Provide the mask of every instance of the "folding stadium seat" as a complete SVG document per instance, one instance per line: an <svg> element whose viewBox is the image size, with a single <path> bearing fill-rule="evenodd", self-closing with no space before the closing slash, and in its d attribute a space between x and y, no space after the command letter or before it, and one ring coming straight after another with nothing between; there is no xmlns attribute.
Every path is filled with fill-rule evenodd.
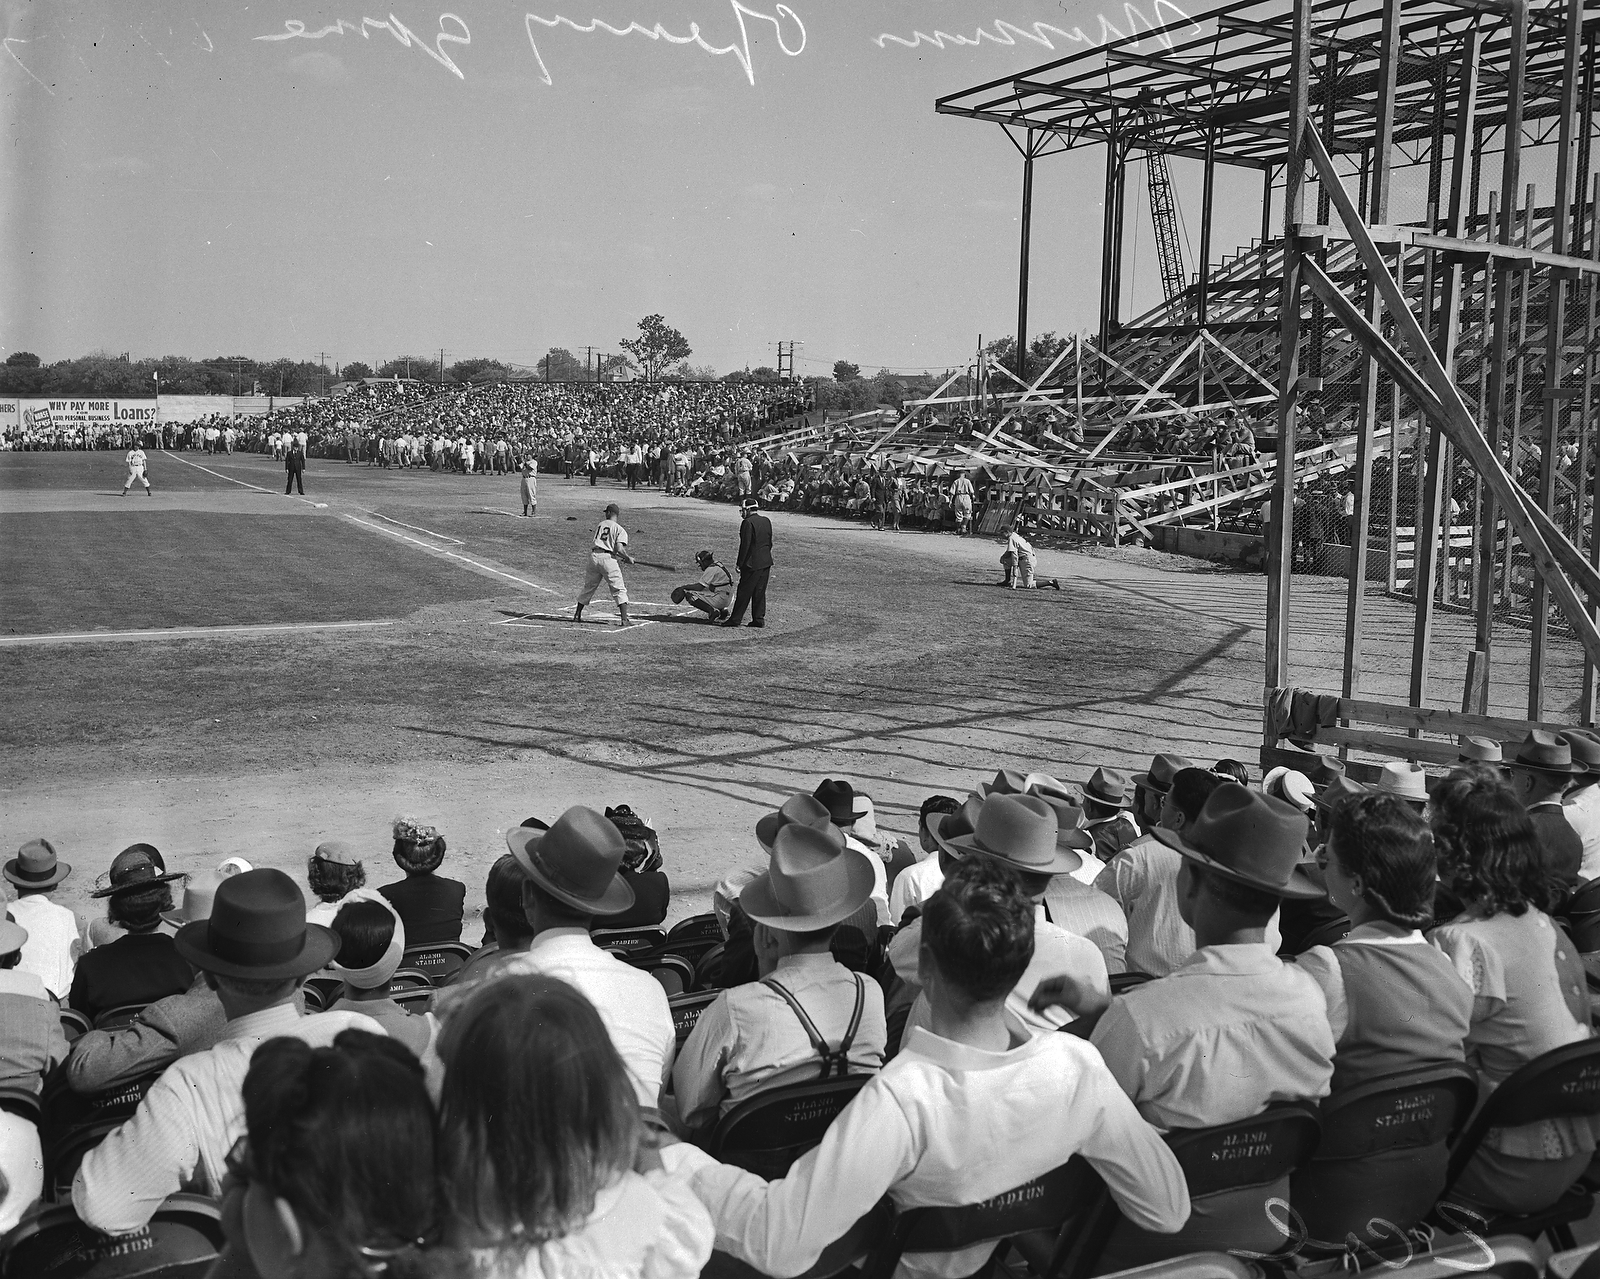
<svg viewBox="0 0 1600 1279"><path fill-rule="evenodd" d="M60 1012L60 1024L69 1045L93 1028L90 1020L83 1014L75 1010L63 1008Z"/></svg>
<svg viewBox="0 0 1600 1279"><path fill-rule="evenodd" d="M708 950L724 941L722 930L715 914L707 913L689 917L672 926L667 933L663 949L673 953L681 954L693 962Z"/></svg>
<svg viewBox="0 0 1600 1279"><path fill-rule="evenodd" d="M200 1279L209 1273L224 1244L219 1205L200 1196L181 1194L168 1197L144 1230L123 1236L106 1236L80 1222L70 1204L42 1205L31 1210L0 1246L0 1279Z"/></svg>
<svg viewBox="0 0 1600 1279"><path fill-rule="evenodd" d="M454 973L460 970L475 952L475 948L463 942L445 942L408 947L403 952L402 967L424 973L435 987L444 985Z"/></svg>
<svg viewBox="0 0 1600 1279"><path fill-rule="evenodd" d="M934 1253L955 1251L992 1241L1001 1243L977 1276L986 1276L999 1263L1011 1241L1022 1235L1053 1238L1058 1241L1051 1255L1033 1267L1040 1279L1051 1279L1068 1273L1068 1263L1075 1263L1085 1275L1090 1260L1077 1255L1076 1237L1070 1225L1101 1197L1110 1198L1098 1176L1084 1159L1078 1156L1041 1177L980 1203L953 1207L923 1207L895 1213L885 1239L874 1250L861 1268L862 1279L891 1279L904 1253Z"/></svg>
<svg viewBox="0 0 1600 1279"><path fill-rule="evenodd" d="M300 993L304 1004L304 1011L308 1015L324 1011L326 1007L323 987L313 986L309 981L302 986ZM338 998L338 994L334 993L328 1002ZM342 981L338 984L342 988Z"/></svg>
<svg viewBox="0 0 1600 1279"><path fill-rule="evenodd" d="M1547 1119L1600 1115L1600 1037L1559 1047L1524 1065L1499 1085L1476 1115L1451 1151L1446 1188L1432 1219L1446 1229L1463 1229L1460 1205L1451 1206L1450 1190L1472 1159L1492 1128L1515 1127ZM1495 1214L1485 1222L1479 1214L1469 1219L1476 1233L1515 1234L1534 1239L1546 1233L1556 1248L1569 1249L1575 1246L1570 1225L1587 1217L1595 1206L1595 1192L1581 1179L1547 1210L1532 1214Z"/></svg>
<svg viewBox="0 0 1600 1279"><path fill-rule="evenodd" d="M408 968L400 968L393 974L385 992L391 997L415 990L431 990L433 985L426 973Z"/></svg>
<svg viewBox="0 0 1600 1279"><path fill-rule="evenodd" d="M1301 1257L1352 1254L1355 1260L1410 1253L1412 1245L1406 1234L1426 1218L1444 1187L1452 1145L1469 1119L1478 1097L1477 1073L1462 1063L1392 1073L1328 1097L1319 1108L1323 1136L1313 1159L1293 1173L1291 1191L1295 1233L1308 1236L1298 1249ZM1376 1230L1368 1223L1383 1222Z"/></svg>
<svg viewBox="0 0 1600 1279"><path fill-rule="evenodd" d="M1544 1269L1539 1250L1526 1239L1516 1235L1486 1237L1475 1235L1465 1241L1398 1261L1378 1262L1359 1271L1360 1279L1392 1279L1400 1273L1407 1279L1460 1279L1466 1273L1485 1276L1489 1279L1539 1279Z"/></svg>
<svg viewBox="0 0 1600 1279"><path fill-rule="evenodd" d="M145 1094L162 1072L154 1071L119 1088L88 1096L75 1093L68 1087L64 1075L59 1072L51 1077L41 1096L42 1122L40 1127L45 1165L45 1184L60 1198L68 1192L82 1158L110 1133L134 1115Z"/></svg>
<svg viewBox="0 0 1600 1279"><path fill-rule="evenodd" d="M725 947L724 943L719 943L702 954L695 966L695 989L720 989L722 982L722 959Z"/></svg>
<svg viewBox="0 0 1600 1279"><path fill-rule="evenodd" d="M307 979L302 988L307 1000L308 1011L321 1011L340 998L343 986L343 979L335 977L314 976ZM316 1010L310 1009L310 1000L314 992L317 999Z"/></svg>
<svg viewBox="0 0 1600 1279"><path fill-rule="evenodd" d="M414 1014L420 1014L429 1010L434 996L434 988L430 985L403 990L397 992L391 991L388 997L396 1004Z"/></svg>
<svg viewBox="0 0 1600 1279"><path fill-rule="evenodd" d="M696 974L694 966L687 958L675 953L653 951L640 953L636 955L623 952L621 956L632 966L648 971L661 983L669 998L684 993L694 987Z"/></svg>
<svg viewBox="0 0 1600 1279"><path fill-rule="evenodd" d="M667 934L658 927L645 926L641 927L609 930L601 929L591 930L591 937L595 945L601 949L630 956L657 950L667 941Z"/></svg>
<svg viewBox="0 0 1600 1279"><path fill-rule="evenodd" d="M102 1012L95 1017L93 1022L94 1030L120 1030L131 1024L148 1004L138 1003L113 1007Z"/></svg>
<svg viewBox="0 0 1600 1279"><path fill-rule="evenodd" d="M1256 1116L1206 1129L1169 1131L1164 1137L1183 1170L1194 1209L1200 1213L1218 1246L1243 1253L1250 1241L1262 1238L1263 1200L1247 1191L1265 1191L1307 1163L1316 1151L1321 1132L1316 1113L1308 1104L1288 1103L1271 1106ZM1127 1265L1167 1260L1196 1250L1193 1232L1198 1222L1192 1213L1186 1239L1141 1230L1124 1219L1103 1183L1090 1210L1068 1225L1066 1234L1052 1243L1036 1233L1014 1241L1036 1272L1058 1262L1061 1279L1083 1279L1103 1268L1109 1258L1128 1258ZM1288 1222L1271 1247L1287 1242Z"/></svg>
<svg viewBox="0 0 1600 1279"><path fill-rule="evenodd" d="M781 1178L798 1157L819 1143L831 1123L871 1077L866 1075L764 1090L738 1103L719 1120L707 1144L708 1153L722 1161L772 1179Z"/></svg>
<svg viewBox="0 0 1600 1279"><path fill-rule="evenodd" d="M715 1000L720 992L712 990L669 996L669 1007L672 1013L677 1043L680 1048L698 1021L701 1014L708 1005Z"/></svg>

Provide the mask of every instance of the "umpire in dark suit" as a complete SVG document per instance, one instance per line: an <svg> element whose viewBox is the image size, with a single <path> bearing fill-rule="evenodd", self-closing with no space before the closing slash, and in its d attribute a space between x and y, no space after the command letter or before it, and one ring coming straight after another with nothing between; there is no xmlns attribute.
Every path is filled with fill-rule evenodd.
<svg viewBox="0 0 1600 1279"><path fill-rule="evenodd" d="M305 455L297 441L291 445L286 458L286 480L285 495L289 495L292 488L298 486L300 495L304 496L303 476L306 464Z"/></svg>
<svg viewBox="0 0 1600 1279"><path fill-rule="evenodd" d="M730 618L720 624L725 627L738 626L748 604L751 614L749 627L764 628L766 612L766 589L772 563L772 527L769 519L761 514L755 497L746 497L742 503L742 518L739 549L736 564L740 577Z"/></svg>

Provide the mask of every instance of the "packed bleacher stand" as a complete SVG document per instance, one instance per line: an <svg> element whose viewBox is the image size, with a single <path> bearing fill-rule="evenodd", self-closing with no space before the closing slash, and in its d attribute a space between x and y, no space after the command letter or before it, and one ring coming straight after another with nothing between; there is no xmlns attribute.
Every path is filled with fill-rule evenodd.
<svg viewBox="0 0 1600 1279"><path fill-rule="evenodd" d="M1104 766L1078 784L1011 768L920 806L915 843L882 832L870 796L833 777L764 816L714 892L710 911L667 927L672 859L649 820L625 805L525 819L487 874L481 941L462 941L465 886L449 877L444 834L410 818L388 828L397 879L371 887L358 843L325 841L307 863L307 883L239 861L171 870L159 849L140 843L111 858L96 894L107 914L86 924L51 897L74 870L40 837L3 865L9 900L0 930L0 1223L0 1275L53 1274L61 1259L148 1253L142 1274L245 1276L781 1276L850 1273L957 1279L1005 1254L1010 1272L1074 1278L1191 1257L1165 1274L1240 1279L1221 1253L1314 1272L1449 1248L1467 1229L1492 1256L1516 1254L1504 1236L1548 1237L1563 1249L1595 1207L1600 1058L1590 991L1600 983L1600 884L1593 879L1600 737L1578 729L1506 745L1470 738L1447 776L1394 764L1363 785L1332 758L1244 785L1232 760L1210 767L1165 751L1132 776Z"/></svg>

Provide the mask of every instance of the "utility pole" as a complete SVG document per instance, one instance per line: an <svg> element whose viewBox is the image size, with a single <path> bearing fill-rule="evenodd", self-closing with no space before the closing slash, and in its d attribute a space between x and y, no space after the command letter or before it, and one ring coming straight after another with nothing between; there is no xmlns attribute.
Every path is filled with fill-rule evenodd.
<svg viewBox="0 0 1600 1279"><path fill-rule="evenodd" d="M444 381L445 349L441 347L440 355L438 385L442 388Z"/></svg>
<svg viewBox="0 0 1600 1279"><path fill-rule="evenodd" d="M785 376L792 380L794 376L795 342L791 340L786 343L781 340L777 344L777 373L781 381Z"/></svg>
<svg viewBox="0 0 1600 1279"><path fill-rule="evenodd" d="M599 372L593 359L595 348L591 346L586 346L586 379L592 375L594 381L599 382Z"/></svg>

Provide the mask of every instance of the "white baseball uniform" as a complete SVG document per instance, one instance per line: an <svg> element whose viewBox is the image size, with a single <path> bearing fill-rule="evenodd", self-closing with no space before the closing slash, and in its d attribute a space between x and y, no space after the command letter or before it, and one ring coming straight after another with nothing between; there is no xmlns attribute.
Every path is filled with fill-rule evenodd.
<svg viewBox="0 0 1600 1279"><path fill-rule="evenodd" d="M629 602L616 552L626 549L628 541L627 533L617 521L608 518L600 523L596 530L584 587L578 598L579 606L587 606L604 580L615 603L623 605Z"/></svg>
<svg viewBox="0 0 1600 1279"><path fill-rule="evenodd" d="M145 473L148 458L142 448L136 446L126 454L125 460L128 468L128 476L122 491L126 492L136 480L144 485L146 490L150 490L150 485Z"/></svg>

